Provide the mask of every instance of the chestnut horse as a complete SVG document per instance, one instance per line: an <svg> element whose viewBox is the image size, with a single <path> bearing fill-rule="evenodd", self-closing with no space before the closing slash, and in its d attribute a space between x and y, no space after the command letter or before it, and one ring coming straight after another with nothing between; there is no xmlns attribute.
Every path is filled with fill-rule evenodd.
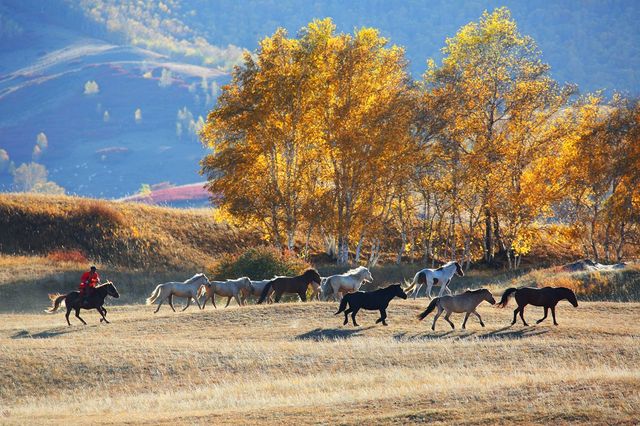
<svg viewBox="0 0 640 426"><path fill-rule="evenodd" d="M538 288L526 287L521 288L508 288L504 293L498 305L505 308L510 298L514 294L518 306L514 311L512 324L513 326L516 322L518 312L524 325L528 326L524 318L524 309L527 304L544 307L544 316L536 322L538 324L547 318L548 310L551 310L554 325L558 325L555 315L555 307L559 301L567 299L575 308L579 305L573 291L564 287L559 287L555 288L551 287Z"/></svg>

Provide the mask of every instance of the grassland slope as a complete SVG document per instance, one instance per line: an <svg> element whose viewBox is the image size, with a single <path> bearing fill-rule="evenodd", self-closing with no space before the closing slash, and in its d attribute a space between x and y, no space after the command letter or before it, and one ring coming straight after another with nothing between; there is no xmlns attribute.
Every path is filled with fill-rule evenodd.
<svg viewBox="0 0 640 426"><path fill-rule="evenodd" d="M172 269L201 268L217 257L244 249L257 243L258 238L256 234L215 221L212 209L183 210L65 196L54 197L25 194L0 194L0 254L17 255L47 255L53 251L79 251L91 261L129 268L150 268L154 270Z"/></svg>

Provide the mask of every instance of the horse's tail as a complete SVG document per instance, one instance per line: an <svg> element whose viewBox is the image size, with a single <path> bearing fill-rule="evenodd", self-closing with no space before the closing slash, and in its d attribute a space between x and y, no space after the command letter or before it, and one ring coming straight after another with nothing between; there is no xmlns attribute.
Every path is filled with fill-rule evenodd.
<svg viewBox="0 0 640 426"><path fill-rule="evenodd" d="M499 303L498 302L498 306L504 308L507 304L512 294L516 292L518 288L508 288L503 294Z"/></svg>
<svg viewBox="0 0 640 426"><path fill-rule="evenodd" d="M418 320L422 320L427 317L430 313L434 311L438 303L440 298L436 296L431 302L428 306L427 309L417 316Z"/></svg>
<svg viewBox="0 0 640 426"><path fill-rule="evenodd" d="M49 294L49 298L52 302L52 306L47 310L45 310L45 312L52 313L56 311L61 305L65 299L66 299L67 295L62 295L58 293L54 294Z"/></svg>
<svg viewBox="0 0 640 426"><path fill-rule="evenodd" d="M258 301L257 300L257 304L260 304L264 302L267 297L272 286L273 281L270 281L265 285Z"/></svg>
<svg viewBox="0 0 640 426"><path fill-rule="evenodd" d="M202 284L199 288L197 294L197 298L200 299L206 292L206 284Z"/></svg>
<svg viewBox="0 0 640 426"><path fill-rule="evenodd" d="M333 315L337 315L345 310L349 300L349 298L351 295L351 293L348 293L344 295L339 306L339 310Z"/></svg>
<svg viewBox="0 0 640 426"><path fill-rule="evenodd" d="M407 293L412 290L415 286L418 280L418 278L417 280L418 274L416 274L413 279L412 284L411 282L410 286L403 290Z"/></svg>
<svg viewBox="0 0 640 426"><path fill-rule="evenodd" d="M146 305L149 305L155 302L160 295L161 293L162 288L162 284L161 284L157 286L156 287L152 293L149 298L146 299Z"/></svg>

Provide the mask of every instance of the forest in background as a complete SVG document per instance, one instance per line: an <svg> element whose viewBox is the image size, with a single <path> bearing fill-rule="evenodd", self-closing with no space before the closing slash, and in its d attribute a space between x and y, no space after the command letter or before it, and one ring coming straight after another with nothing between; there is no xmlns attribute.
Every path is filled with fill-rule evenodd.
<svg viewBox="0 0 640 426"><path fill-rule="evenodd" d="M324 240L327 253L341 264L365 261L374 266L382 252L396 252L398 264L404 256L424 258L425 262L447 259L504 263L515 269L545 232L573 245L595 260L620 261L636 254L640 240L640 143L640 102L616 94L608 99L598 92L578 96L576 85L557 83L534 40L520 32L508 9L500 8L461 28L453 38L446 39L442 61L429 60L423 78L415 82L408 71L405 50L392 44L375 29L363 27L352 34L338 33L331 19L313 21L291 38L283 28L263 40L255 55L245 54L243 65L235 69L230 85L224 86L216 108L209 115L201 136L212 152L202 162L212 193L222 195L221 206L230 221L257 226L274 245L294 249L301 234L305 253L312 238Z"/></svg>

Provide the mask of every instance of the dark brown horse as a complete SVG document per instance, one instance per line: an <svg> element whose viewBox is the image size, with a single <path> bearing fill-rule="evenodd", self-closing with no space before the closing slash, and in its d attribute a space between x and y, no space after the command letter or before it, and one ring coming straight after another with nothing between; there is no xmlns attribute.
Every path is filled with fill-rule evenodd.
<svg viewBox="0 0 640 426"><path fill-rule="evenodd" d="M525 306L529 304L544 307L544 316L536 322L538 324L547 318L548 310L551 310L554 325L558 325L555 315L555 308L558 302L562 300L568 300L575 308L579 305L573 291L564 287L559 287L555 288L551 287L538 288L526 287L520 288L510 288L505 291L498 305L505 308L510 298L514 294L518 306L514 311L514 317L511 325L515 325L518 312L524 325L528 326L523 316Z"/></svg>
<svg viewBox="0 0 640 426"><path fill-rule="evenodd" d="M275 302L278 302L284 293L297 293L302 301L306 301L306 293L309 285L314 285L314 292L317 291L321 283L321 278L318 272L314 269L309 269L301 275L293 277L279 277L274 279L265 286L257 303L260 304L266 299L272 288L275 293Z"/></svg>
<svg viewBox="0 0 640 426"><path fill-rule="evenodd" d="M78 291L73 291L65 295L56 294L48 295L52 302L52 306L47 312L51 313L56 311L64 300L67 310L65 317L67 321L68 325L70 325L69 317L71 310L75 310L75 316L86 325L86 323L79 315L80 309L96 309L102 317L100 321L110 322L106 319L107 310L103 306L105 297L109 295L115 298L119 298L119 294L112 282L106 282L105 284L95 287L90 295L86 304L82 305L82 298Z"/></svg>

